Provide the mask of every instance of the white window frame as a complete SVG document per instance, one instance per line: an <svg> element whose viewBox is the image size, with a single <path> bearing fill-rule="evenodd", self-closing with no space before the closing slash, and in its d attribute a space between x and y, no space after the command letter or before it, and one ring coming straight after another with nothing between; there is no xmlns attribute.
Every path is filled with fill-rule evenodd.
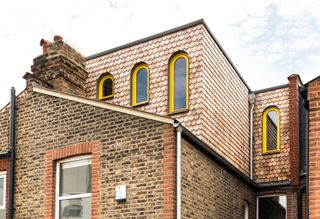
<svg viewBox="0 0 320 219"><path fill-rule="evenodd" d="M3 179L4 181L4 186L3 190L4 188L3 194L3 198L2 196L3 200L3 205L0 205L0 210L6 210L6 172L0 172L0 179Z"/></svg>
<svg viewBox="0 0 320 219"><path fill-rule="evenodd" d="M86 193L77 195L59 196L60 192L60 168L61 164L69 162L85 160L84 159L92 159L92 155L86 155L84 156L77 156L59 161L56 164L56 190L55 215L55 219L59 219L60 207L60 201L63 200L73 199L80 198L85 198L92 197L92 193ZM90 176L91 178L92 181L92 176ZM91 160L91 164L92 162L92 160Z"/></svg>
<svg viewBox="0 0 320 219"><path fill-rule="evenodd" d="M244 219L249 219L249 203L246 201L244 201L244 206L243 204L244 208Z"/></svg>
<svg viewBox="0 0 320 219"><path fill-rule="evenodd" d="M259 198L273 197L276 196L285 196L286 198L286 216L285 218L287 219L288 212L287 214L288 208L288 198L286 194L267 194L269 195L265 195L257 196L256 201L256 207L257 205L256 212L256 218L259 219Z"/></svg>

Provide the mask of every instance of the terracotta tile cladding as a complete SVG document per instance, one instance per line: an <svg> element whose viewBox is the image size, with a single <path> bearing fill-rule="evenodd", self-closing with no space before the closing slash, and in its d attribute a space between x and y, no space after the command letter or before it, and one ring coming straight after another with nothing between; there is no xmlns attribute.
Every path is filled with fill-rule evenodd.
<svg viewBox="0 0 320 219"><path fill-rule="evenodd" d="M88 97L96 99L96 81L103 72L110 72L115 77L114 98L106 102L127 106L130 106L130 76L132 68L137 62L144 62L148 64L150 69L150 100L149 104L137 107L139 109L162 115L168 115L168 61L172 54L180 50L187 52L189 59L189 111L171 116L181 122L187 128L246 174L248 174L248 157L249 121L248 90L207 30L202 24L198 25L145 42L88 60L86 66L89 73L86 89Z"/></svg>
<svg viewBox="0 0 320 219"><path fill-rule="evenodd" d="M258 93L256 96L256 102L254 110L254 121L253 126L254 134L253 132L254 137L253 142L254 142L253 161L253 177L258 183L262 183L280 181L288 180L290 176L290 156L289 133L289 88L283 88L275 90L262 93ZM262 119L263 111L270 106L277 106L280 110L280 153L276 153L263 155L262 152Z"/></svg>

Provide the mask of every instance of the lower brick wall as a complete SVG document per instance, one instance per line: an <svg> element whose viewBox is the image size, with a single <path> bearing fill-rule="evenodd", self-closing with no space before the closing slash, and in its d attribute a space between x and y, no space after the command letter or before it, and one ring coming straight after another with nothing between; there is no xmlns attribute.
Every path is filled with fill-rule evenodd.
<svg viewBox="0 0 320 219"><path fill-rule="evenodd" d="M255 192L240 179L226 171L220 166L186 140L182 140L182 218L198 219L203 218L221 218L236 219L243 218L244 213L243 206L245 202L249 202L249 218L254 218L256 201L255 203Z"/></svg>

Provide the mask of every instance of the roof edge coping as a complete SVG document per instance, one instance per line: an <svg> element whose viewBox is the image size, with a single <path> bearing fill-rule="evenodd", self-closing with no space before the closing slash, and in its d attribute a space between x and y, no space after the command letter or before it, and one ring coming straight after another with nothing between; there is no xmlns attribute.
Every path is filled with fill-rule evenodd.
<svg viewBox="0 0 320 219"><path fill-rule="evenodd" d="M61 92L45 88L39 87L38 86L32 88L34 92L59 98L77 102L80 103L109 110L127 114L160 122L173 125L175 121L174 119L168 117L155 114L127 107L111 104L88 98L75 95Z"/></svg>

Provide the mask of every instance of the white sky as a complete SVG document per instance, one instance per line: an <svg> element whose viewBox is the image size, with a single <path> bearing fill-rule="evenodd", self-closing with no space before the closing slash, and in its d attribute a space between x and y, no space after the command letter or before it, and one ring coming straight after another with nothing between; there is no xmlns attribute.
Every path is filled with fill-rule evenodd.
<svg viewBox="0 0 320 219"><path fill-rule="evenodd" d="M316 0L192 0L59 0L52 1L43 0L11 0L2 2L0 6L0 47L1 73L2 77L0 81L0 109L9 101L10 87L15 86L18 94L25 88L25 81L22 77L30 68L33 58L42 53L39 43L42 37L52 42L54 35L60 35L83 54L87 56L179 26L201 18L204 18L209 27L221 44L252 90L264 88L287 83L287 77L293 73L299 73L304 83L319 75L320 75L320 1Z"/></svg>

